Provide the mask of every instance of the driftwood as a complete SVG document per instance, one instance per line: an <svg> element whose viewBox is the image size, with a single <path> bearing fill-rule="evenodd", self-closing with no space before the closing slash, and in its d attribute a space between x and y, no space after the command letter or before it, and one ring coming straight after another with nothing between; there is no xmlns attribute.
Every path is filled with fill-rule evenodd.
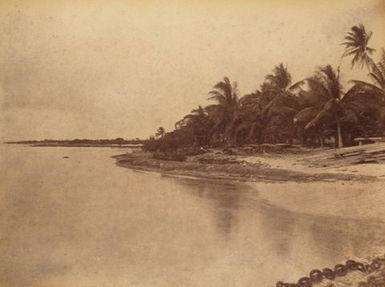
<svg viewBox="0 0 385 287"><path fill-rule="evenodd" d="M336 149L322 152L308 157L307 160L312 165L321 167L336 166L342 166L354 164L369 163L378 163L385 162L385 143L375 143L373 144L363 145L359 146L344 148Z"/></svg>

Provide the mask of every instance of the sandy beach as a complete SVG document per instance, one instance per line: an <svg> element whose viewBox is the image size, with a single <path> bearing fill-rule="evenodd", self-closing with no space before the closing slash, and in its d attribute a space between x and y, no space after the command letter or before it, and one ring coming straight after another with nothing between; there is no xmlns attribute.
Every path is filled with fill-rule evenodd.
<svg viewBox="0 0 385 287"><path fill-rule="evenodd" d="M385 164L362 164L332 167L320 167L316 166L307 160L309 153L297 154L264 154L244 155L236 154L228 155L219 150L211 150L211 151L200 155L188 156L185 161L162 160L153 157L152 153L140 151L118 155L114 157L118 166L140 170L153 171L176 175L226 179L255 182L263 181L278 182L284 182L288 181L299 182L303 182L324 181L328 182L341 181L359 181L363 184L370 182L377 181L385 179Z"/></svg>

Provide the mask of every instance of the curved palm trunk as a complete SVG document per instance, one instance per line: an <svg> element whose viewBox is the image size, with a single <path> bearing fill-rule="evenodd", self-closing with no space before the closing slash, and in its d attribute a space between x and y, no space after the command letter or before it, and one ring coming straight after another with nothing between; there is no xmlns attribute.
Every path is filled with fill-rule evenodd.
<svg viewBox="0 0 385 287"><path fill-rule="evenodd" d="M341 125L340 120L338 116L336 116L337 132L337 147L339 148L343 147L342 135L341 130Z"/></svg>
<svg viewBox="0 0 385 287"><path fill-rule="evenodd" d="M336 115L335 118L336 118L337 130L337 147L339 148L343 147L342 134L341 129L341 125L340 120L338 115ZM340 62L337 69L337 78L339 81L340 75L340 69L342 64L342 60L343 56L340 58Z"/></svg>

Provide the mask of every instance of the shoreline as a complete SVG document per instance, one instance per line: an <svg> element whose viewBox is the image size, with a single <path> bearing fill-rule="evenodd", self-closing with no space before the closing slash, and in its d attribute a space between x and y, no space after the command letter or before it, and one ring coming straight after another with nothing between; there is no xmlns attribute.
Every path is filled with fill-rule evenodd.
<svg viewBox="0 0 385 287"><path fill-rule="evenodd" d="M258 154L245 156L239 155L225 155L218 152L211 152L199 155L188 156L186 161L177 161L157 159L152 156L152 152L134 151L129 153L112 156L116 161L116 166L137 170L155 172L163 174L178 176L184 176L207 179L229 180L245 182L258 182L262 181L279 183L288 182L294 182L303 183L319 181L325 182L346 181L350 181L371 182L381 180L381 176L349 169L345 167L341 169L331 168L324 168L310 167L305 164L306 156L290 154L282 155L260 155ZM384 173L385 177L385 165L382 165Z"/></svg>
<svg viewBox="0 0 385 287"><path fill-rule="evenodd" d="M76 143L72 141L44 142L35 142L37 143L26 141L28 142L5 142L2 144L13 145L27 145L31 147L99 147L120 148L126 148L139 149L143 148L141 144L119 143L99 143L95 142L81 143Z"/></svg>
<svg viewBox="0 0 385 287"><path fill-rule="evenodd" d="M15 143L4 143L2 144L13 145L24 145L32 147L82 147L103 148L126 148L137 149L141 149L141 146L128 144L83 144L63 143L47 143L49 144L43 143L35 144Z"/></svg>

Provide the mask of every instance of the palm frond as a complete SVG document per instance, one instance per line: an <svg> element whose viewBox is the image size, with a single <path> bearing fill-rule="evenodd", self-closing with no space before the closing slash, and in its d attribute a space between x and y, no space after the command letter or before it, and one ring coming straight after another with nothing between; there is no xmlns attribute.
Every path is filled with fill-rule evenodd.
<svg viewBox="0 0 385 287"><path fill-rule="evenodd" d="M311 121L319 112L321 108L319 107L308 107L304 109L303 109L296 114L293 119L293 122L298 125L302 123L303 124L305 125Z"/></svg>
<svg viewBox="0 0 385 287"><path fill-rule="evenodd" d="M353 80L349 82L351 82L359 86L355 87L357 88L361 88L359 89L367 91L370 90L376 91L375 92L380 94L384 94L384 90L383 90L375 85L362 81L358 80Z"/></svg>
<svg viewBox="0 0 385 287"><path fill-rule="evenodd" d="M298 89L302 89L302 85L303 86L305 82L306 81L302 80L300 81L299 81L295 83L288 88L289 93L290 92L294 91Z"/></svg>
<svg viewBox="0 0 385 287"><path fill-rule="evenodd" d="M326 117L331 117L335 114L336 110L336 100L334 99L330 99L320 110L316 115L305 127L305 129L307 129L318 126Z"/></svg>

